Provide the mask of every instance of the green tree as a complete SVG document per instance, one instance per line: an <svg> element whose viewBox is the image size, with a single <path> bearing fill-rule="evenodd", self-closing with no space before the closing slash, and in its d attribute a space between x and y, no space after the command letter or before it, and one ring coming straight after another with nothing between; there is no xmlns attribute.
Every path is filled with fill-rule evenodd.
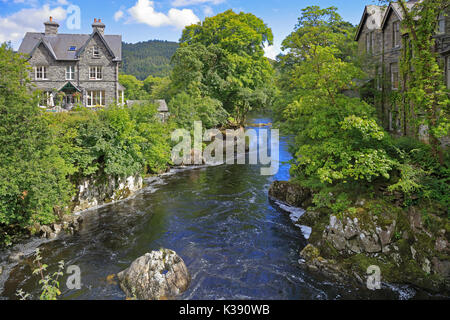
<svg viewBox="0 0 450 320"><path fill-rule="evenodd" d="M239 123L243 123L247 113L252 107L256 97L250 93L258 91L266 94L271 92L260 88L265 88L272 81L273 71L271 64L264 56L264 45L272 44L273 38L271 29L266 26L262 20L249 13L242 13L236 14L231 9L214 17L207 18L201 23L184 28L180 41L181 45L172 60L174 65L172 76L174 86L183 90L199 90L203 96L210 96L222 102L224 109L232 115Z"/></svg>
<svg viewBox="0 0 450 320"><path fill-rule="evenodd" d="M123 85L125 88L125 98L128 100L145 100L149 98L149 94L145 91L144 87L144 83L136 78L136 77L132 75L120 74L119 77L119 83Z"/></svg>
<svg viewBox="0 0 450 320"><path fill-rule="evenodd" d="M29 68L24 58L17 54L7 45L3 44L0 48L0 225L18 225L22 227L27 227L37 223L49 223L54 222L56 218L54 209L66 207L72 191L72 186L66 178L67 175L72 173L72 169L59 154L53 137L46 121L41 117L37 97L30 94L30 82L28 76Z"/></svg>
<svg viewBox="0 0 450 320"><path fill-rule="evenodd" d="M304 9L294 32L286 38L282 45L289 50L288 58L292 64L287 70L289 77L285 80L289 86L298 88L292 102L282 109L287 129L296 135L295 144L295 158L292 168L292 174L304 184L320 189L329 186L372 181L380 177L388 179L396 163L381 146L387 142L388 137L378 125L374 117L374 108L357 98L350 98L343 94L344 91L355 87L354 80L362 77L363 73L351 59L345 59L345 50L349 48L346 42L352 41L348 28L336 11L334 7L323 9L313 6Z"/></svg>

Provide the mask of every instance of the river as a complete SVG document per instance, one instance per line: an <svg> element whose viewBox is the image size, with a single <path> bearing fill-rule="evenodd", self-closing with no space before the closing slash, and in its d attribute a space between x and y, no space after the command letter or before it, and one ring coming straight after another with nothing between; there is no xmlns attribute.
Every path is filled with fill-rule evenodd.
<svg viewBox="0 0 450 320"><path fill-rule="evenodd" d="M126 299L117 282L107 280L108 275L115 274L128 267L134 259L148 252L162 247L175 250L184 260L192 276L190 287L179 299L386 299L413 298L416 292L409 288L387 287L375 292L336 283L304 270L298 263L300 251L307 243L300 229L292 224L288 214L270 204L267 194L272 180L289 180L289 164L285 163L292 157L288 151L288 138L281 136L280 149L280 169L275 176L261 176L259 165L226 165L186 169L176 169L165 175L147 181L147 186L133 198L83 213L84 221L80 232L73 236L62 236L53 241L41 244L43 261L54 269L60 260L64 260L66 265L78 265L81 270L82 290L68 290L65 284L65 277L61 282L62 299ZM38 278L32 274L29 258L14 266L4 284L1 298L16 299L15 292L20 288L38 298ZM270 119L261 117L252 120L252 123L270 123Z"/></svg>

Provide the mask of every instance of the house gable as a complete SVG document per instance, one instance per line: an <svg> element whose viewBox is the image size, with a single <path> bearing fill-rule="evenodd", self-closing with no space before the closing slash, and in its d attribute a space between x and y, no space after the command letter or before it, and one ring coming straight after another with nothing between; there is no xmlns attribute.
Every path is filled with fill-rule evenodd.
<svg viewBox="0 0 450 320"><path fill-rule="evenodd" d="M81 47L77 53L77 57L79 58L83 55L85 54L86 50L92 50L93 45L94 41L96 45L102 48L103 54L108 54L111 58L111 60L119 60L120 58L116 56L106 40L105 39L103 35L97 30L95 30L90 36L86 43Z"/></svg>
<svg viewBox="0 0 450 320"><path fill-rule="evenodd" d="M55 61L56 60L53 52L43 41L40 41L35 47L32 51L28 59L30 64L33 66L47 66L52 65Z"/></svg>
<svg viewBox="0 0 450 320"><path fill-rule="evenodd" d="M384 14L384 7L374 5L370 5L365 7L362 17L355 36L355 41L359 41L360 37L364 30L373 31L381 29L381 24Z"/></svg>

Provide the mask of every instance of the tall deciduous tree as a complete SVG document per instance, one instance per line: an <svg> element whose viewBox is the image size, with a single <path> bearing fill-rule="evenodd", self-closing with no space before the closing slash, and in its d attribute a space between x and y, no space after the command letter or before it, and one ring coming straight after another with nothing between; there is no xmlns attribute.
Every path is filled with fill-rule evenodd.
<svg viewBox="0 0 450 320"><path fill-rule="evenodd" d="M182 46L173 57L174 71L172 75L175 85L183 89L197 85L202 94L210 96L221 101L224 107L239 123L243 122L248 111L259 102L258 97L268 92L267 88L271 81L273 70L269 61L264 56L264 46L273 44L273 35L271 29L266 26L263 21L252 14L242 12L238 14L230 10L213 17L207 18L201 23L185 27L180 41Z"/></svg>
<svg viewBox="0 0 450 320"><path fill-rule="evenodd" d="M339 184L343 185L360 180L371 181L380 177L389 178L389 173L393 168L395 163L380 146L387 137L374 118L374 108L357 98L349 98L342 92L352 88L354 79L362 78L362 71L353 63L344 58L347 43L352 41L346 25L333 7L325 9L313 6L302 10L302 15L296 28L283 42L284 48L289 50L287 59L292 65L288 70L291 86L299 88L294 101L282 109L288 129L296 135L295 148L295 160L292 167L293 176L299 177L303 184L316 187Z"/></svg>

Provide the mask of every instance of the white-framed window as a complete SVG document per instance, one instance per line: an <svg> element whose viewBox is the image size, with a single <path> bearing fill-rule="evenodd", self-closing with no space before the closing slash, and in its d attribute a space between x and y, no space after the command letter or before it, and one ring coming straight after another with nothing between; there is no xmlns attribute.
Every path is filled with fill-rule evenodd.
<svg viewBox="0 0 450 320"><path fill-rule="evenodd" d="M123 90L119 90L118 92L119 96L119 100L122 105L124 104L124 92Z"/></svg>
<svg viewBox="0 0 450 320"><path fill-rule="evenodd" d="M94 46L93 49L93 57L95 58L99 58L100 56L100 48L98 46Z"/></svg>
<svg viewBox="0 0 450 320"><path fill-rule="evenodd" d="M445 33L446 25L445 15L444 13L440 13L438 20L438 27L437 34L443 34Z"/></svg>
<svg viewBox="0 0 450 320"><path fill-rule="evenodd" d="M391 79L391 86L392 90L398 90L399 88L399 72L398 63L391 63L390 67Z"/></svg>
<svg viewBox="0 0 450 320"><path fill-rule="evenodd" d="M102 67L100 66L94 66L89 68L89 79L92 80L101 80L102 78Z"/></svg>
<svg viewBox="0 0 450 320"><path fill-rule="evenodd" d="M396 48L400 47L401 44L400 39L400 23L401 22L397 21L393 23L393 47Z"/></svg>
<svg viewBox="0 0 450 320"><path fill-rule="evenodd" d="M87 94L87 105L88 107L103 106L105 105L105 91L88 91Z"/></svg>
<svg viewBox="0 0 450 320"><path fill-rule="evenodd" d="M66 66L66 71L65 76L66 80L74 80L75 78L75 66Z"/></svg>
<svg viewBox="0 0 450 320"><path fill-rule="evenodd" d="M36 66L35 69L35 79L38 80L47 80L47 67L45 66Z"/></svg>
<svg viewBox="0 0 450 320"><path fill-rule="evenodd" d="M51 94L53 94L49 91L45 91L39 94L39 106L41 107L45 107L50 106L50 102Z"/></svg>

